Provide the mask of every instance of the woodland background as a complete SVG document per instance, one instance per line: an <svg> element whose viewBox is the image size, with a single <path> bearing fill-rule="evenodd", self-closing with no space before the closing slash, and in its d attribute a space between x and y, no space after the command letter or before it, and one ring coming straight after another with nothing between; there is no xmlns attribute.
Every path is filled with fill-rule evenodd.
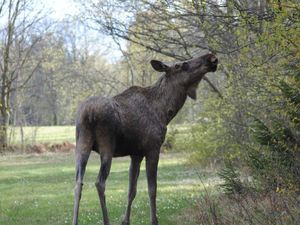
<svg viewBox="0 0 300 225"><path fill-rule="evenodd" d="M199 87L196 101L189 100L170 126L164 149L168 152L183 152L190 156L189 161L193 166L215 168L223 181L219 194L204 194L199 200L199 208L195 207L185 220L198 221L194 224L295 224L299 222L300 164L300 5L297 0L218 0L92 0L74 0L78 13L59 19L51 17L51 11L37 5L35 0L0 0L0 13L0 153L7 154L10 145L14 144L12 129L22 133L26 127L55 126L73 126L77 107L80 101L91 95L113 96L132 85L148 86L152 84L160 75L153 71L149 63L151 59L159 59L165 62L183 61L210 51L218 56L220 64L216 73L207 75Z"/></svg>

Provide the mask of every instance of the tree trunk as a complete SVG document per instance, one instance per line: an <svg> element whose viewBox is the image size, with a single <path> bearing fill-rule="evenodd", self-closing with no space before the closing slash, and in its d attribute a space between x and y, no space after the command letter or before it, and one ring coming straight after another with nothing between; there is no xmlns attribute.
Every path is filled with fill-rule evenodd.
<svg viewBox="0 0 300 225"><path fill-rule="evenodd" d="M21 150L24 154L25 153L24 142L24 132L23 125L24 124L20 123L20 128L21 142Z"/></svg>
<svg viewBox="0 0 300 225"><path fill-rule="evenodd" d="M53 123L51 123L55 126L59 125L58 124L58 117L56 112L57 111L53 112Z"/></svg>
<svg viewBox="0 0 300 225"><path fill-rule="evenodd" d="M9 114L7 112L3 112L2 110L0 118L0 153L3 152L5 152L7 150L8 142L8 128Z"/></svg>
<svg viewBox="0 0 300 225"><path fill-rule="evenodd" d="M264 16L266 5L266 4L265 0L260 0L259 3L259 10L258 8L259 12L258 18L259 22L259 33L262 34L264 30L263 29L264 20Z"/></svg>

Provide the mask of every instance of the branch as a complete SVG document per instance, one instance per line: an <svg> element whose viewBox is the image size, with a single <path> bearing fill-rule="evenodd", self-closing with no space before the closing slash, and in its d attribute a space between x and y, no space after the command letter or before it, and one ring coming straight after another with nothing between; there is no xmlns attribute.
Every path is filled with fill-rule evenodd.
<svg viewBox="0 0 300 225"><path fill-rule="evenodd" d="M217 93L220 98L223 99L223 96L216 86L205 76L203 78L210 86L213 90L213 91Z"/></svg>
<svg viewBox="0 0 300 225"><path fill-rule="evenodd" d="M1 15L3 8L6 2L6 0L3 0L0 6L0 15Z"/></svg>
<svg viewBox="0 0 300 225"><path fill-rule="evenodd" d="M43 60L40 60L35 67L28 76L23 83L22 85L21 83L21 85L14 88L10 88L9 92L16 91L17 89L21 89L25 87L25 86L29 81L34 74L35 72L39 67L42 61Z"/></svg>

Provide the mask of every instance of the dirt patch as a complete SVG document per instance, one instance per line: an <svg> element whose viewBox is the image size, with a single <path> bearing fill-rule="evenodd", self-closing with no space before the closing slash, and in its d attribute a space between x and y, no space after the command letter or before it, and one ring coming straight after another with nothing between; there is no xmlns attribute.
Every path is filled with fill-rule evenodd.
<svg viewBox="0 0 300 225"><path fill-rule="evenodd" d="M22 148L23 147L18 145L14 145L8 146L7 152L17 153L24 153L31 154L33 153L38 154L49 153L47 152L58 153L65 152L65 153L73 151L75 149L75 145L71 143L67 142L62 142L64 143L54 144L47 143L39 144L30 144L26 145Z"/></svg>
<svg viewBox="0 0 300 225"><path fill-rule="evenodd" d="M50 147L50 151L53 152L69 152L74 150L75 146L74 144L68 142L64 142L61 144L52 144Z"/></svg>
<svg viewBox="0 0 300 225"><path fill-rule="evenodd" d="M40 154L48 152L47 151L47 149L45 145L43 144L36 144L34 145L27 145L26 148L26 153L36 153Z"/></svg>

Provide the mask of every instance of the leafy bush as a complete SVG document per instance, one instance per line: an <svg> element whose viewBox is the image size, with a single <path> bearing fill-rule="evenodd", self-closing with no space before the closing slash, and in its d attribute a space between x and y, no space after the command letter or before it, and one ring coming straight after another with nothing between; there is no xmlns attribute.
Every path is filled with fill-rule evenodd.
<svg viewBox="0 0 300 225"><path fill-rule="evenodd" d="M223 169L218 173L219 177L224 181L224 183L220 185L224 193L228 195L239 194L239 195L243 193L245 188L244 187L241 180L240 179L240 173L230 165Z"/></svg>
<svg viewBox="0 0 300 225"><path fill-rule="evenodd" d="M276 117L270 118L266 123L256 117L250 127L250 132L252 135L254 142L248 149L248 153L247 162L256 178L264 185L266 189L297 192L300 190L300 152L299 148L300 142L299 138L300 130L299 122L300 120L300 86L281 81L279 85L283 95L280 101L284 107L280 108Z"/></svg>

